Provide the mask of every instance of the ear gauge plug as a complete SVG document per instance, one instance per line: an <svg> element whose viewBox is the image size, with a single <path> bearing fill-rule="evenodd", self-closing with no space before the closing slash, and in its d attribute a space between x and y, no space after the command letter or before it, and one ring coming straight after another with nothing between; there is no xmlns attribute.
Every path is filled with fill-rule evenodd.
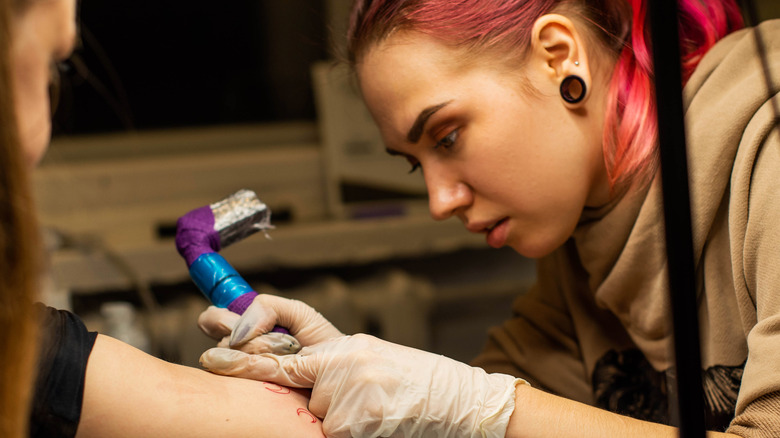
<svg viewBox="0 0 780 438"><path fill-rule="evenodd" d="M569 75L563 79L560 85L560 94L564 101L571 104L576 104L582 101L586 95L587 89L585 82L582 78L576 75Z"/></svg>

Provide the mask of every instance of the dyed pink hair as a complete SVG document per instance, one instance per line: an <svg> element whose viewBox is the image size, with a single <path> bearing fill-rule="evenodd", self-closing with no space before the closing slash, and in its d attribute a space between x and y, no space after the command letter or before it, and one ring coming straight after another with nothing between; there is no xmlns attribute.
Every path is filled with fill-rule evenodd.
<svg viewBox="0 0 780 438"><path fill-rule="evenodd" d="M448 44L475 50L502 48L515 50L528 47L533 24L537 18L554 10L574 11L600 39L605 48L614 54L616 61L610 86L603 138L604 154L611 186L638 176L648 176L655 170L657 159L657 129L650 43L647 22L647 0L360 0L353 5L348 34L348 53L350 61L354 66L370 47L397 31L412 30L430 35ZM684 82L688 79L702 57L719 39L742 26L740 11L734 0L679 0L679 26Z"/></svg>

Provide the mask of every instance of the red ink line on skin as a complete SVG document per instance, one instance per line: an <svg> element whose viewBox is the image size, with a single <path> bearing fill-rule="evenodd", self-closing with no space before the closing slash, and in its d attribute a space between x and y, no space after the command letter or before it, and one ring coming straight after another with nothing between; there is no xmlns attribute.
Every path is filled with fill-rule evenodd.
<svg viewBox="0 0 780 438"><path fill-rule="evenodd" d="M279 394L288 394L291 392L290 388L284 387L281 386L276 384L265 382L263 382L263 386L264 385L270 385L276 388L270 388L266 386L266 389L272 392Z"/></svg>
<svg viewBox="0 0 780 438"><path fill-rule="evenodd" d="M303 408L298 408L297 411L298 416L300 416L302 413L306 414L311 417L311 423L315 423L317 422L317 418L310 412L307 409Z"/></svg>

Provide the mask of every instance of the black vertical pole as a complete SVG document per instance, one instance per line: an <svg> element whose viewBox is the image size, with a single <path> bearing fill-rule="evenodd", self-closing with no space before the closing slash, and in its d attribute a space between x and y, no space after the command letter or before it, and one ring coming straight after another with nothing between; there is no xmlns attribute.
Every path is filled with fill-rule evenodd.
<svg viewBox="0 0 780 438"><path fill-rule="evenodd" d="M678 30L677 5L676 0L650 0L649 5L650 23L656 92L665 224L666 242L674 337L674 351L676 368L677 416L679 420L680 438L704 438L706 434L704 423L704 408L699 341L699 330L694 272L689 193L682 93L681 66Z"/></svg>

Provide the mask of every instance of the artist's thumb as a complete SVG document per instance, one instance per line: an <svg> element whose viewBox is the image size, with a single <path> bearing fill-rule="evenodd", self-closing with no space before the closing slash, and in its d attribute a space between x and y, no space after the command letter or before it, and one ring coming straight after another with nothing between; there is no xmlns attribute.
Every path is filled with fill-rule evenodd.
<svg viewBox="0 0 780 438"><path fill-rule="evenodd" d="M316 370L310 366L314 356L294 355L278 356L270 353L256 354L250 354L237 350L222 348L211 348L203 353L200 358L200 365L216 374L265 381L291 387L306 388L312 388L317 377Z"/></svg>
<svg viewBox="0 0 780 438"><path fill-rule="evenodd" d="M211 338L219 341L225 337L231 335L232 330L239 318L239 315L225 308L219 308L214 305L210 306L199 315L197 323L199 327L205 334Z"/></svg>
<svg viewBox="0 0 780 438"><path fill-rule="evenodd" d="M280 326L286 329L304 346L308 346L344 335L337 329L318 312L314 309L301 301L284 298L269 294L259 294L237 321L232 333L229 344L234 349L261 335L270 332L274 326Z"/></svg>

